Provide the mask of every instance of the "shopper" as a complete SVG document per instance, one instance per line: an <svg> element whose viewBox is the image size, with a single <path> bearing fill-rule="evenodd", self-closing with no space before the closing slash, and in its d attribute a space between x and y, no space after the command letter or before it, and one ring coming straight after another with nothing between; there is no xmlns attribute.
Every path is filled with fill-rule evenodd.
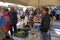
<svg viewBox="0 0 60 40"><path fill-rule="evenodd" d="M3 21L3 18L2 17L1 9L0 9L0 40L2 40L5 37L5 33L3 32L2 27L4 26L2 25L4 23L5 26L5 20ZM4 22L2 23L2 22Z"/></svg>
<svg viewBox="0 0 60 40"><path fill-rule="evenodd" d="M47 8L43 8L42 11L42 19L40 31L41 31L43 40L48 40L48 36L49 37L47 33L50 27L50 15L48 13L49 9Z"/></svg>
<svg viewBox="0 0 60 40"><path fill-rule="evenodd" d="M6 9L5 8L1 10L2 15L1 18L1 25L2 29L4 32L6 36L3 40L10 39L9 33L8 32L10 29L10 20L8 14L6 13Z"/></svg>
<svg viewBox="0 0 60 40"><path fill-rule="evenodd" d="M51 16L51 24L53 29L54 25L55 17L56 12L54 10L50 12L52 13L50 14Z"/></svg>
<svg viewBox="0 0 60 40"><path fill-rule="evenodd" d="M13 27L14 29L14 34L17 33L17 29L16 25L18 21L17 14L17 12L16 12L14 7L11 7L9 12L8 13L10 20L10 31L12 36L13 34Z"/></svg>
<svg viewBox="0 0 60 40"><path fill-rule="evenodd" d="M20 16L21 16L25 15L24 11L22 10L24 9L20 9Z"/></svg>

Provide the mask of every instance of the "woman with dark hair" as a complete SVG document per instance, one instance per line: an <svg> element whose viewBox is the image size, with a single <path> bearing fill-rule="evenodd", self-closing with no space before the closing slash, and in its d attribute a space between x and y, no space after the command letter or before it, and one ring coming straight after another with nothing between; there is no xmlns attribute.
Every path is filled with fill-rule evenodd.
<svg viewBox="0 0 60 40"><path fill-rule="evenodd" d="M2 14L1 18L2 16L1 21L1 25L4 32L6 36L5 38L7 38L2 40L10 39L9 33L8 32L10 29L10 20L5 8L1 10Z"/></svg>
<svg viewBox="0 0 60 40"><path fill-rule="evenodd" d="M50 15L48 14L49 10L48 8L42 8L42 19L40 31L41 31L43 40L48 40L48 34L47 33L50 27Z"/></svg>

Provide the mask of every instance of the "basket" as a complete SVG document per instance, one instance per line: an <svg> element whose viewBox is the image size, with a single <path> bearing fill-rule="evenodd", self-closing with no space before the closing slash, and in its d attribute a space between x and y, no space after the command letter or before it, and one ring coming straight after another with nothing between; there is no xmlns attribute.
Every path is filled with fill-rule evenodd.
<svg viewBox="0 0 60 40"><path fill-rule="evenodd" d="M28 36L28 32L25 30L21 30L20 28L20 31L19 30L15 35L16 37L25 38ZM22 32L21 31L23 31L22 35L20 35L22 34L18 35L18 32Z"/></svg>

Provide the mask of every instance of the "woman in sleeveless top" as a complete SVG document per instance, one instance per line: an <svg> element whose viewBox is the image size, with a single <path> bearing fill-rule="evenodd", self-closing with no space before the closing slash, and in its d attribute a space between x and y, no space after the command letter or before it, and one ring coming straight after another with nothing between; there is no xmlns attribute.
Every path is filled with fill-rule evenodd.
<svg viewBox="0 0 60 40"><path fill-rule="evenodd" d="M2 16L6 22L6 25L3 27L2 28L6 36L5 38L10 39L8 31L10 30L10 20L8 14L6 13L6 9L2 9L1 12L2 12Z"/></svg>

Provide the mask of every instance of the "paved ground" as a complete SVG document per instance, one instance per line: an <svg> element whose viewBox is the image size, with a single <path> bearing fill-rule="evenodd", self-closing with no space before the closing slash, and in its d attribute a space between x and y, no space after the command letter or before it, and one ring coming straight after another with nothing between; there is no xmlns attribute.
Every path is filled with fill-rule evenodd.
<svg viewBox="0 0 60 40"><path fill-rule="evenodd" d="M54 27L52 31L51 29L51 36L52 34L51 39L52 40L60 40L60 21L59 20L54 22Z"/></svg>

